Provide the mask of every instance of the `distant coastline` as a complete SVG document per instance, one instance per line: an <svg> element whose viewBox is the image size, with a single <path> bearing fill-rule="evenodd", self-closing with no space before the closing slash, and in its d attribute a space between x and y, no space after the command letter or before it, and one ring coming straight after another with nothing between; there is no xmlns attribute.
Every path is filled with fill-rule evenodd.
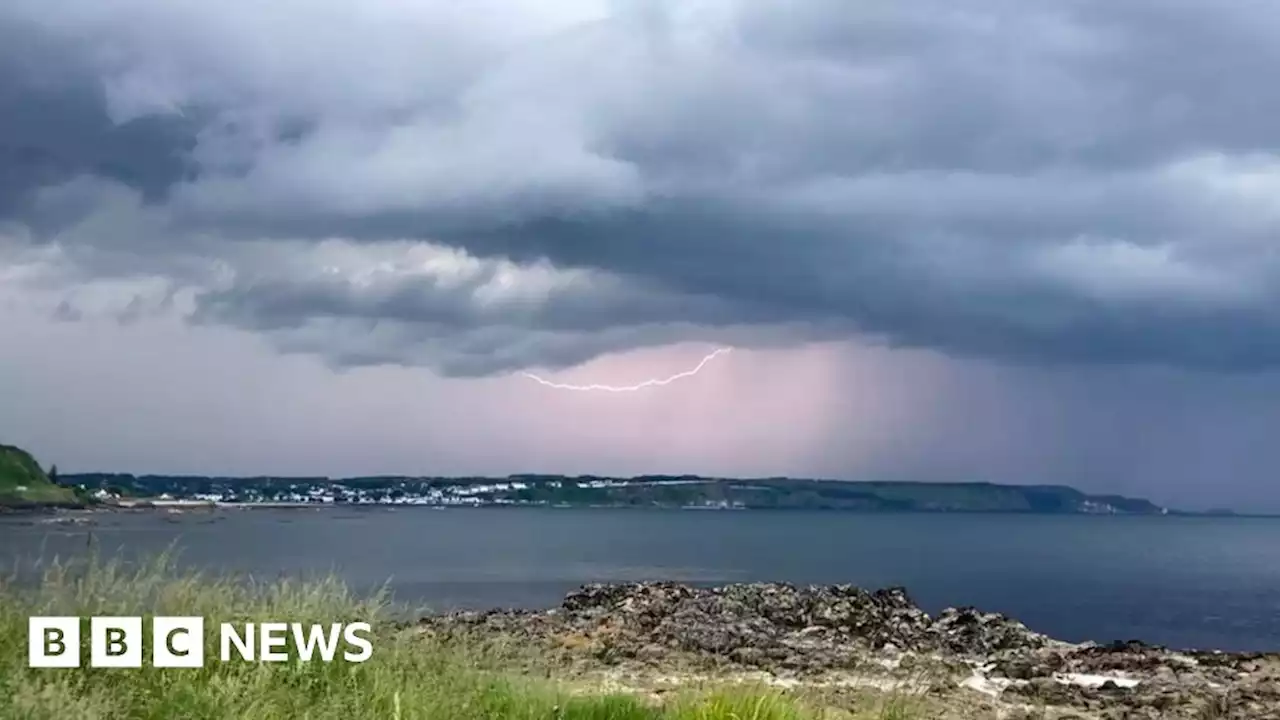
<svg viewBox="0 0 1280 720"><path fill-rule="evenodd" d="M1066 486L1032 486L974 483L867 482L784 478L735 479L694 476L641 476L625 478L595 476L515 475L503 478L378 476L346 478L308 477L219 477L89 473L64 475L60 482L98 503L124 508L303 508L324 506L662 508L701 510L767 510L790 509L878 512L1083 514L1092 515L1158 515L1183 514L1140 498L1089 494Z"/></svg>
<svg viewBox="0 0 1280 720"><path fill-rule="evenodd" d="M1020 485L974 482L853 481L780 477L758 478L727 478L690 475L649 475L626 477L523 474L503 477L365 476L344 478L269 476L246 477L109 473L58 474L55 466L46 473L30 454L14 446L0 445L0 512L44 512L60 510L90 510L299 508L376 506L445 508L454 507L644 508L703 510L828 510L887 513L1004 513L1070 515L1165 515L1246 516L1225 509L1202 513L1173 510L1142 498L1088 493L1062 485Z"/></svg>

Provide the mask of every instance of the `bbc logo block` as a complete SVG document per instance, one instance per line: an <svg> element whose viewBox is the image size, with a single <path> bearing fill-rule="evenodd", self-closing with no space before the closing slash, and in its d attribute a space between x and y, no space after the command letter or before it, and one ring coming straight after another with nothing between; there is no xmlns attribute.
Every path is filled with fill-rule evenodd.
<svg viewBox="0 0 1280 720"><path fill-rule="evenodd" d="M29 622L29 667L57 668L78 667L80 663L80 628L81 622L79 617L30 617Z"/></svg>
<svg viewBox="0 0 1280 720"><path fill-rule="evenodd" d="M91 617L88 624L88 663L90 667L111 668L139 668L143 666L144 647L149 640L141 617ZM200 617L157 617L153 619L149 638L151 665L163 668L185 668L202 667L204 663L204 619ZM81 617L30 617L29 622L29 666L35 668L77 668L82 664Z"/></svg>
<svg viewBox="0 0 1280 720"><path fill-rule="evenodd" d="M195 668L202 667L204 663L204 619L200 617L156 617L153 622L152 664L156 667L187 668Z"/></svg>
<svg viewBox="0 0 1280 720"><path fill-rule="evenodd" d="M141 667L142 661L142 619L138 617L92 617L90 624L90 639L91 667Z"/></svg>

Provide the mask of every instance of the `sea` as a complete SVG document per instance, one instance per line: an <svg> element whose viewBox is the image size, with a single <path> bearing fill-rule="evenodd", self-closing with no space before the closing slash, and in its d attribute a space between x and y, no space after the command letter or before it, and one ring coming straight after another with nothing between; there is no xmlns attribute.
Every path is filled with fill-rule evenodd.
<svg viewBox="0 0 1280 720"><path fill-rule="evenodd" d="M258 578L311 577L335 573L360 592L386 588L397 602L426 609L548 608L559 603L565 593L585 583L665 580L703 585L763 581L803 584L853 584L869 589L901 585L923 609L934 614L947 606L971 606L1012 616L1039 631L1071 642L1136 640L1173 647L1241 651L1280 651L1280 519L1231 517L853 513L836 511L736 511L557 508L328 508L99 513L90 525L52 524L33 517L0 517L0 570L21 578L54 558L71 559L92 552L134 562L169 550L183 566Z"/></svg>

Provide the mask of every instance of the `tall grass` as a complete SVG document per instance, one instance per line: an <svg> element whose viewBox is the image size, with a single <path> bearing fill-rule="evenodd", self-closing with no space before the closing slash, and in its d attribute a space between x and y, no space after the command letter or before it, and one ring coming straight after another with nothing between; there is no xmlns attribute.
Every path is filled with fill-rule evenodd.
<svg viewBox="0 0 1280 720"><path fill-rule="evenodd" d="M544 673L535 673L537 662L528 649L428 638L396 629L385 593L359 598L337 580L299 581L217 577L177 571L168 556L138 566L100 560L51 564L35 586L0 580L0 718L31 720L203 720L281 720L286 719L329 720L802 720L819 716L790 697L767 690L737 690L682 696L659 704L629 695L583 695L558 685ZM153 668L146 660L142 669L33 669L27 667L27 621L31 615L198 615L206 618L206 664L198 669ZM368 621L374 626L374 656L365 663L295 661L284 663L219 662L214 631L217 622L321 622Z"/></svg>

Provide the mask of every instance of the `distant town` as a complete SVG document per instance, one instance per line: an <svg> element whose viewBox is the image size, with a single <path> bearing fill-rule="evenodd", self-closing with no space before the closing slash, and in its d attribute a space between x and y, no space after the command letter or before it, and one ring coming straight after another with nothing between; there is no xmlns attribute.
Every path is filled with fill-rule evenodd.
<svg viewBox="0 0 1280 720"><path fill-rule="evenodd" d="M417 506L422 507L587 507L740 510L804 509L873 512L983 512L1104 515L1178 515L1145 499L1085 493L1067 486L997 484L981 482L912 482L850 481L777 477L751 479L661 475L624 477L523 474L504 477L370 476L344 478L256 476L252 477L144 475L121 473L59 473L54 464L46 471L31 454L15 446L0 445L0 511L71 509L115 509L182 506L231 507Z"/></svg>
<svg viewBox="0 0 1280 720"><path fill-rule="evenodd" d="M522 506L573 507L663 507L728 510L767 509L810 509L913 512L1001 512L1095 514L1166 514L1170 511L1143 499L1106 495L1090 495L1068 487L1002 485L986 483L853 482L786 478L740 479L693 476L645 476L622 478L593 476L515 475L502 478L467 478L379 476L334 479L325 477L219 477L111 474L64 474L57 482L98 503L133 506L195 504L277 507L285 506L372 505L457 507Z"/></svg>
<svg viewBox="0 0 1280 720"><path fill-rule="evenodd" d="M678 481L641 481L617 479L539 479L473 480L430 478L359 478L335 480L324 478L206 478L150 476L73 476L72 481L95 499L107 502L147 501L153 504L201 502L232 505L315 505L336 504L446 506L533 505L570 505L599 500L611 505L619 504L608 490L629 488L634 490L647 485L682 483ZM694 505L726 509L745 506L741 501L703 500Z"/></svg>

